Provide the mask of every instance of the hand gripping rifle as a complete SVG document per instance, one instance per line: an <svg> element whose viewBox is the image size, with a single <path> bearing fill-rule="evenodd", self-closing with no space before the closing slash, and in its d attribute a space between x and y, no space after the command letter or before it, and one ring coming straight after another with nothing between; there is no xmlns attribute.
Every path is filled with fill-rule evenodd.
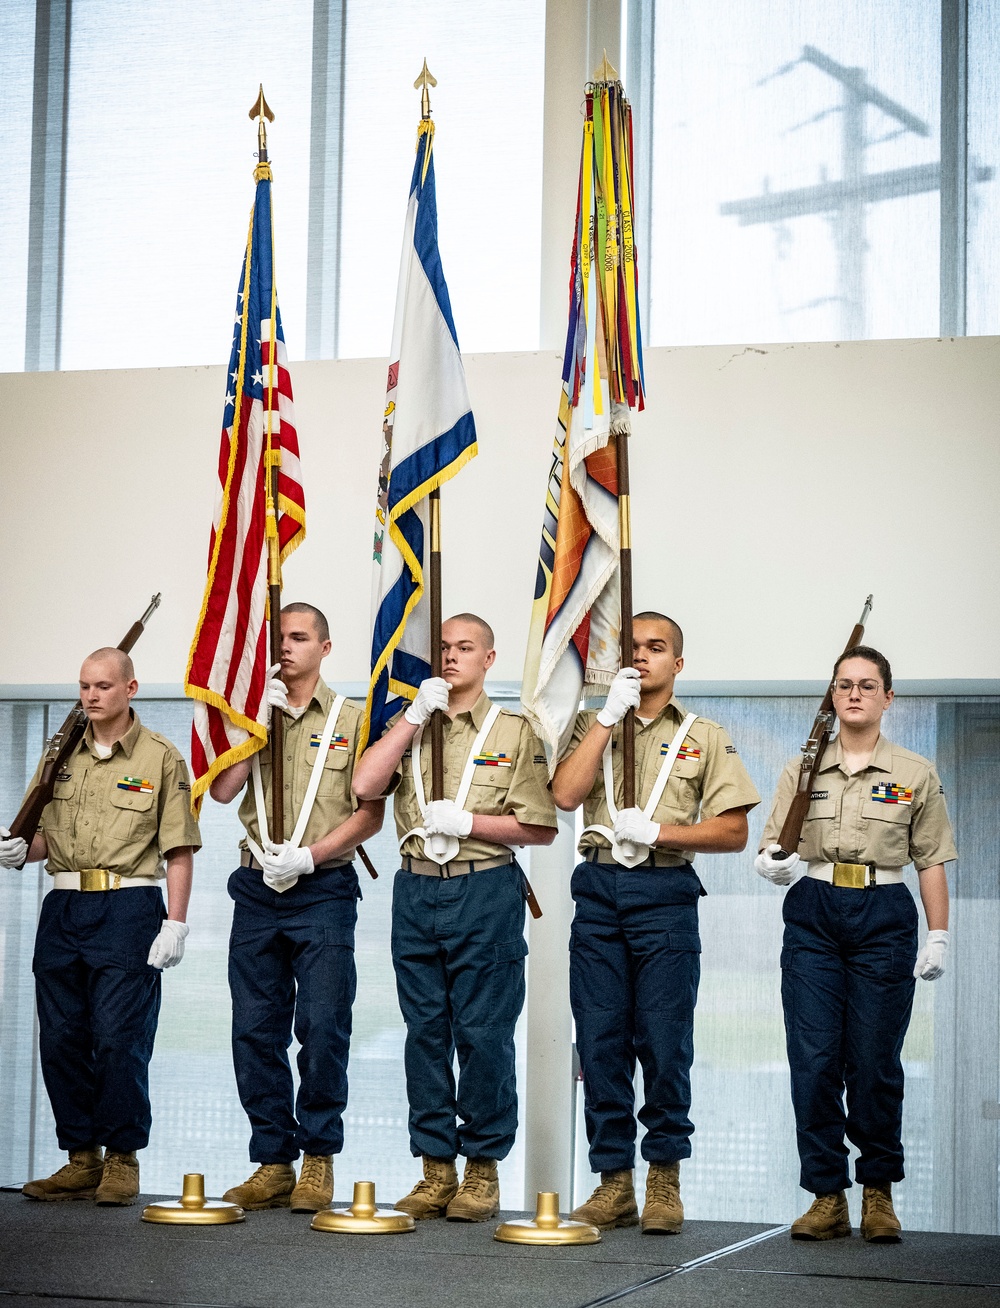
<svg viewBox="0 0 1000 1308"><path fill-rule="evenodd" d="M21 837L30 846L43 810L52 799L57 776L67 760L78 746L88 725L88 719L79 699L59 729L48 741L42 772L39 780L26 797L10 828L11 837ZM156 593L140 619L133 624L117 648L128 654L143 633L146 624L161 601L161 593Z"/></svg>
<svg viewBox="0 0 1000 1308"><path fill-rule="evenodd" d="M830 683L806 742L802 747L802 757L797 790L793 798L778 837L779 851L772 856L776 859L786 859L798 849L803 824L811 799L813 784L828 744L834 719L833 704L833 679ZM844 652L859 644L862 640L866 623L872 607L872 595L868 595L862 614L852 631Z"/></svg>

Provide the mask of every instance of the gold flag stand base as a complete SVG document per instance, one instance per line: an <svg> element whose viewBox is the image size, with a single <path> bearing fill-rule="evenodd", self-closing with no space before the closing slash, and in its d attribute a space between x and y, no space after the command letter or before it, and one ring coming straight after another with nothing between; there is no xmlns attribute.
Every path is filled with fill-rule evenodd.
<svg viewBox="0 0 1000 1308"><path fill-rule="evenodd" d="M240 1206L220 1200L206 1200L204 1189L204 1175L196 1173L184 1174L182 1196L179 1200L151 1204L145 1207L142 1214L142 1221L163 1224L207 1225L241 1222L245 1220L245 1214Z"/></svg>
<svg viewBox="0 0 1000 1308"><path fill-rule="evenodd" d="M536 1219L518 1219L502 1223L494 1233L494 1239L503 1242L536 1245L578 1245L598 1243L601 1238L599 1228L585 1223L561 1219L559 1213L559 1194L552 1192L540 1192L537 1196Z"/></svg>
<svg viewBox="0 0 1000 1308"><path fill-rule="evenodd" d="M373 1181L355 1182L353 1205L349 1208L341 1209L327 1208L317 1212L311 1223L311 1228L318 1231L353 1234L380 1234L409 1232L415 1229L414 1219L408 1214L395 1210L377 1210L375 1204L375 1187Z"/></svg>

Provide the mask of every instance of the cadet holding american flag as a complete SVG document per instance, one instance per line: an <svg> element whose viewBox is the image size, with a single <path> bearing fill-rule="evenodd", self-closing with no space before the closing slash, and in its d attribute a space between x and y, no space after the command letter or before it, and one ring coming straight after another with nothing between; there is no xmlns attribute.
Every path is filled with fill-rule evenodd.
<svg viewBox="0 0 1000 1308"><path fill-rule="evenodd" d="M197 700L194 727L195 792L226 804L243 794L240 816L246 832L228 890L235 903L229 958L234 1066L240 1097L251 1123L250 1159L260 1165L246 1182L226 1192L227 1199L249 1209L282 1207L315 1212L333 1200L333 1156L342 1149L352 1005L355 992L354 936L360 890L352 862L358 843L381 827L383 802L356 803L350 788L361 710L330 690L320 676L320 664L331 649L327 619L317 607L302 602L280 606L280 564L304 537L305 513L290 384L274 281L270 167L267 161L263 119L272 117L261 94L250 116L260 116L260 162L255 172L257 191L240 284L220 461L220 499L213 527L208 587L190 662L187 690ZM300 1043L298 1093L295 1097L287 1052L293 1032ZM303 1154L299 1177L291 1165Z"/></svg>

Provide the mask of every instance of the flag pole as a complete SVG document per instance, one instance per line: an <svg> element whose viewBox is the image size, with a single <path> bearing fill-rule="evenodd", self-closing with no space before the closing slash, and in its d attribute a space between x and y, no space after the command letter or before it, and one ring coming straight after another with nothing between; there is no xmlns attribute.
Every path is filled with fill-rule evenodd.
<svg viewBox="0 0 1000 1308"><path fill-rule="evenodd" d="M279 470L281 459L280 449L273 444L269 421L265 465L266 532L268 563L269 656L271 666L281 662L281 636L280 617L282 584L280 550L277 521L279 497ZM272 842L280 845L284 840L284 789L283 774L284 720L280 711L272 711L269 730L269 746L271 758L271 772L272 806L269 835ZM268 165L265 120L273 122L274 115L267 105L261 84L257 99L249 112L250 119L258 118L258 168ZM276 362L275 343L272 339L268 368L269 382L273 382Z"/></svg>
<svg viewBox="0 0 1000 1308"><path fill-rule="evenodd" d="M619 538L619 569L621 610L620 631L620 660L622 668L633 664L633 598L628 433L622 432L616 435L616 459L618 498ZM622 722L623 808L633 808L636 802L635 747L635 711L629 708Z"/></svg>
<svg viewBox="0 0 1000 1308"><path fill-rule="evenodd" d="M428 587L431 677L440 678L442 674L442 646L440 488L436 487L429 493L430 529L430 545L428 563ZM431 795L433 801L444 799L443 764L443 712L437 709L431 716L429 724L432 762ZM429 88L437 84L427 65L425 57L422 69L413 86L421 91L421 122L431 122Z"/></svg>

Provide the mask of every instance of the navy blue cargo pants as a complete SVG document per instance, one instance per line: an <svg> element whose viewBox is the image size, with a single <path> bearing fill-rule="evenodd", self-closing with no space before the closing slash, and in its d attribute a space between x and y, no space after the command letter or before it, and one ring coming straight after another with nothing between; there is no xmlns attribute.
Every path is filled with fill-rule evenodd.
<svg viewBox="0 0 1000 1308"><path fill-rule="evenodd" d="M516 863L443 879L399 870L393 883L392 950L400 1008L406 1025L405 1062L411 1150L415 1157L504 1159L514 1145L517 1123L514 1030L525 996L524 876ZM457 1052L459 1071L457 1088L452 1065Z"/></svg>
<svg viewBox="0 0 1000 1308"><path fill-rule="evenodd" d="M669 1163L691 1156L690 1069L693 1058L693 1023L700 973L700 939L698 929L698 899L704 892L692 865L632 870L583 862L574 870L571 886L575 909L570 942L570 995L583 1078L590 1165L594 1172L633 1168L636 1133L634 1075L637 1058L643 1072L644 1104L638 1115L646 1130L641 1153L648 1162Z"/></svg>
<svg viewBox="0 0 1000 1308"><path fill-rule="evenodd" d="M804 876L788 890L783 906L782 997L801 1170L800 1186L815 1194L835 1193L850 1186L846 1137L859 1149L855 1177L862 1186L901 1181L904 1177L901 1132L904 1079L900 1056L913 1002L918 916L910 891L903 883L860 889L839 888Z"/></svg>
<svg viewBox="0 0 1000 1308"><path fill-rule="evenodd" d="M354 866L316 870L280 895L264 884L261 871L241 867L229 877L228 891L235 904L229 950L229 981L233 1005L232 1042L235 1074L241 1102L251 1123L250 1160L257 1163L290 1163L302 1153L323 1156L339 1153L343 1146L343 1115L347 1101L347 1071L356 983L354 944L359 888ZM295 1097L288 1054L293 1032L300 1045L297 1061L300 1083Z"/></svg>
<svg viewBox="0 0 1000 1308"><path fill-rule="evenodd" d="M160 1006L161 973L147 964L149 949L167 915L160 889L149 886L116 891L84 892L54 889L43 898L33 957L42 1073L55 1119L59 1147L67 1152L102 1144L112 1151L127 1153L147 1146L151 1123L148 1076Z"/></svg>

